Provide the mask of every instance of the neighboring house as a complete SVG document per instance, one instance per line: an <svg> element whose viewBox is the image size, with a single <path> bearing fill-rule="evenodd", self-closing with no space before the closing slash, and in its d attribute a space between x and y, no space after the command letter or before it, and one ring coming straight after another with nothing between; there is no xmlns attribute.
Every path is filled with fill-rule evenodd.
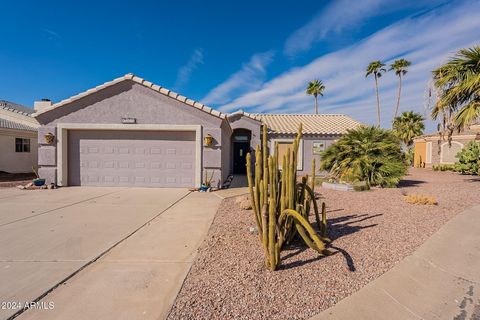
<svg viewBox="0 0 480 320"><path fill-rule="evenodd" d="M21 173L32 172L32 166L37 165L38 159L37 154L38 150L37 141L37 129L39 125L35 118L32 117L34 110L21 105L3 100L0 100L0 171L11 173Z"/></svg>
<svg viewBox="0 0 480 320"><path fill-rule="evenodd" d="M431 167L432 165L441 164L452 164L458 161L457 155L459 151L471 141L476 140L480 140L480 125L473 125L462 131L453 133L451 143L448 142L447 137L441 138L438 133L436 134L423 135L414 139L414 166L420 166Z"/></svg>
<svg viewBox="0 0 480 320"><path fill-rule="evenodd" d="M299 158L299 171L307 173L311 170L311 159L318 156L319 152L349 129L357 127L359 123L345 115L278 115L264 114L252 115L241 111L228 115L154 84L131 74L129 74L52 105L46 101L34 115L41 125L39 129L39 174L49 183L53 182L62 185L180 187L197 187L212 176L213 186L221 186L230 174L245 174L245 156L261 141L261 125L267 125L269 145L279 141L280 154L284 152L293 139L299 123L303 123L304 131ZM50 133L56 138L50 144L44 137Z"/></svg>

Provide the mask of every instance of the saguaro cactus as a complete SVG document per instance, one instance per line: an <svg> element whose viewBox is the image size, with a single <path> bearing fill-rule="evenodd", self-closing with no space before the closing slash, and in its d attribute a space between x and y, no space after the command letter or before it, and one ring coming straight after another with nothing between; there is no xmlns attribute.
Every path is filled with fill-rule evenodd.
<svg viewBox="0 0 480 320"><path fill-rule="evenodd" d="M267 140L267 128L263 126L263 133L262 146L257 146L255 153L256 162L254 178L252 177L251 154L247 154L246 161L247 177L251 202L265 255L265 265L272 270L276 270L280 263L280 252L285 242L291 240L298 234L308 246L322 254L328 254L324 242L330 241L326 234L326 216L324 209L320 218L314 193L315 163L313 163L312 176L312 184L308 186L308 176L303 177L301 182L297 182L297 157L302 131L301 124L294 142L292 150L288 149L282 160L282 169L279 171L278 144L275 145L273 155L268 155ZM308 217L312 202L321 236L317 234L308 221Z"/></svg>

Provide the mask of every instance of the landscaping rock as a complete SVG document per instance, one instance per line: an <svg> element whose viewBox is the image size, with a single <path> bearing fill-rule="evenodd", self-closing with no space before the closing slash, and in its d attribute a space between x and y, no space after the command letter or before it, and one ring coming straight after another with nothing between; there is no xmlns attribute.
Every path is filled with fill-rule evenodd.
<svg viewBox="0 0 480 320"><path fill-rule="evenodd" d="M329 235L333 240L332 256L321 257L314 250L306 249L302 242L294 241L282 251L282 264L279 271L271 272L264 267L264 252L254 227L256 223L253 211L245 212L239 208L240 199L227 199L223 201L192 267L175 302L168 319L204 319L208 320L241 319L277 320L290 319L307 319L332 306L342 299L355 292L393 267L401 260L411 254L447 221L470 206L480 203L478 192L480 177L464 176L448 172L435 172L424 169L412 169L398 188L375 188L368 192L344 192L321 188L322 200L326 202L329 228ZM405 204L404 191L433 195L439 200L438 206L418 206ZM314 214L309 221L314 222Z"/></svg>
<svg viewBox="0 0 480 320"><path fill-rule="evenodd" d="M249 232L252 234L258 234L258 228L256 227L249 227Z"/></svg>

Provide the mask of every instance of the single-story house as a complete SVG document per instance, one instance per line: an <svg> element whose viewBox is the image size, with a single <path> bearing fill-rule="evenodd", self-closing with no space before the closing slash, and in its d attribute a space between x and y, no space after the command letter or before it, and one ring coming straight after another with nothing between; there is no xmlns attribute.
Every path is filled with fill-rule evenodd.
<svg viewBox="0 0 480 320"><path fill-rule="evenodd" d="M431 167L432 165L443 164L452 164L459 161L456 156L462 149L465 146L471 141L480 141L480 125L473 125L459 132L455 131L451 138L451 143L448 142L447 137L440 137L439 133L419 136L414 139L414 166Z"/></svg>
<svg viewBox="0 0 480 320"><path fill-rule="evenodd" d="M245 156L261 141L262 125L268 126L268 141L271 146L278 141L281 153L291 144L299 123L303 123L304 133L300 149L298 170L302 173L310 173L312 157L318 158L321 151L349 129L357 127L360 123L344 115L299 115L250 114L240 111L230 114L223 113L131 74L123 76L55 104L46 102L36 110L35 116L40 124L38 139L39 145L39 174L49 182L63 186L77 185L98 186L197 187L207 180L212 180L212 185L219 186L232 174L245 174Z"/></svg>
<svg viewBox="0 0 480 320"><path fill-rule="evenodd" d="M37 129L39 125L35 118L32 117L34 110L18 104L3 100L0 100L0 171L11 173L23 173L32 172L32 166L37 165L38 159L37 154L38 150L37 141Z"/></svg>

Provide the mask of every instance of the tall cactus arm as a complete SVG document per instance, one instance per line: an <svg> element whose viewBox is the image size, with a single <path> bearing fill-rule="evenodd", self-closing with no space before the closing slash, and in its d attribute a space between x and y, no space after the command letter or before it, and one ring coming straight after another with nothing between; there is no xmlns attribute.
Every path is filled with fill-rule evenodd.
<svg viewBox="0 0 480 320"><path fill-rule="evenodd" d="M317 251L322 252L325 248L324 244L315 232L308 221L299 213L297 211L290 209L285 209L281 214L279 220L279 225L283 225L287 217L291 217L296 221L294 222L301 225L305 231L309 238L316 246Z"/></svg>
<svg viewBox="0 0 480 320"><path fill-rule="evenodd" d="M262 242L265 254L267 267L269 263L269 259L266 257L269 257L268 235L268 207L265 203L262 207Z"/></svg>
<svg viewBox="0 0 480 320"><path fill-rule="evenodd" d="M327 221L326 212L326 206L325 202L322 202L322 222L321 235L322 237L326 238L331 241L332 240L328 239Z"/></svg>
<svg viewBox="0 0 480 320"><path fill-rule="evenodd" d="M322 241L329 243L332 241L329 237L328 239L327 224L326 209L325 204L323 201L322 204L321 216L320 217L318 205L315 199L314 193L310 186L306 186L305 190L309 194L311 199L312 199L317 226L320 233L320 234Z"/></svg>
<svg viewBox="0 0 480 320"><path fill-rule="evenodd" d="M246 157L246 163L247 179L251 205L254 211L255 216L257 225L257 230L258 228L260 235L262 230L261 221L261 214L259 210L258 209L258 202L257 204L258 199L255 195L254 187L252 179L251 164L251 155L249 152Z"/></svg>
<svg viewBox="0 0 480 320"><path fill-rule="evenodd" d="M268 235L269 265L271 270L273 271L277 269L276 258L275 248L276 242L275 236L276 226L275 212L276 208L275 205L275 201L273 197L270 197L269 209L268 226Z"/></svg>
<svg viewBox="0 0 480 320"><path fill-rule="evenodd" d="M310 186L306 186L305 190L309 195L310 199L312 199L314 210L317 226L320 231L322 230L321 218L319 213L318 206L317 202L316 202L314 193Z"/></svg>
<svg viewBox="0 0 480 320"><path fill-rule="evenodd" d="M316 171L316 165L315 158L312 159L312 163L311 180L310 187L313 191L315 187Z"/></svg>

